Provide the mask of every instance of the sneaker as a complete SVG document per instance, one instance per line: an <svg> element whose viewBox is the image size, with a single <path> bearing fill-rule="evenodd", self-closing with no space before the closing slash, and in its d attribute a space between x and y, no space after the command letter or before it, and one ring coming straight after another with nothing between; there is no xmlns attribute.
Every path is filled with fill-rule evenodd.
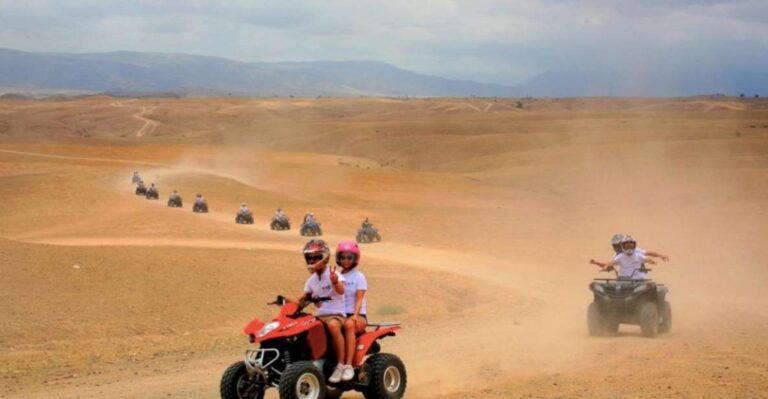
<svg viewBox="0 0 768 399"><path fill-rule="evenodd" d="M344 365L343 370L341 378L342 381L349 381L353 379L355 374L354 368L350 365Z"/></svg>
<svg viewBox="0 0 768 399"><path fill-rule="evenodd" d="M333 384L338 383L341 381L343 370L344 367L342 365L338 365L334 370L331 376L328 381Z"/></svg>

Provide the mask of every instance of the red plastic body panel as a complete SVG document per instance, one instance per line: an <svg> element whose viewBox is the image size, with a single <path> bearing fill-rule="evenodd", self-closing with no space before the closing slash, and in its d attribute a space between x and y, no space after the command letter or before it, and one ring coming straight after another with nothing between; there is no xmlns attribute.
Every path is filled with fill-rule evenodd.
<svg viewBox="0 0 768 399"><path fill-rule="evenodd" d="M366 332L358 337L355 349L355 353L352 366L356 368L361 366L369 349L375 341L386 335L401 329L401 326L392 326Z"/></svg>
<svg viewBox="0 0 768 399"><path fill-rule="evenodd" d="M244 334L249 335L253 334L255 336L262 329L265 324L264 322L257 318L255 318L249 322L243 330Z"/></svg>
<svg viewBox="0 0 768 399"><path fill-rule="evenodd" d="M309 331L307 337L307 345L309 346L312 358L312 360L317 360L323 358L326 354L328 342L327 334L325 328L322 324L312 327Z"/></svg>
<svg viewBox="0 0 768 399"><path fill-rule="evenodd" d="M298 305L294 302L287 302L282 307L279 316L271 321L278 322L279 326L266 335L259 337L258 334L267 323L256 318L247 324L243 331L247 335L253 335L255 339L254 344L273 339L294 336L302 333L306 331L310 331L309 337L312 353L318 359L322 357L327 349L327 340L324 326L322 322L313 315L308 315L297 318L292 318L288 317L296 312Z"/></svg>

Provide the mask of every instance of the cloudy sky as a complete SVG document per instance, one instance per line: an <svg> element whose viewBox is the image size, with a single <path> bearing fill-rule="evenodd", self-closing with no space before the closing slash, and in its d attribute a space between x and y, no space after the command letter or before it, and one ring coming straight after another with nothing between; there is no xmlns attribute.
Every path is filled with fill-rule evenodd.
<svg viewBox="0 0 768 399"><path fill-rule="evenodd" d="M0 0L0 46L27 51L98 52L122 50L172 52L218 56L245 61L382 60L406 69L453 78L514 85L548 70L559 68L578 68L587 70L634 65L672 66L681 69L711 66L730 68L768 68L768 0L724 1L640 0L448 1L429 0L345 1L308 1L123 0L119 1L29 0L18 1Z"/></svg>

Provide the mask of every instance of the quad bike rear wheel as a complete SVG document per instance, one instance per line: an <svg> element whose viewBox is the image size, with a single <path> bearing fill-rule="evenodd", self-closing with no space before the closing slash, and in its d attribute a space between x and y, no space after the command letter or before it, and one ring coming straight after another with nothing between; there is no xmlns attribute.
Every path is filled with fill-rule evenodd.
<svg viewBox="0 0 768 399"><path fill-rule="evenodd" d="M259 377L250 378L248 374L244 362L240 361L229 366L225 371L222 376L220 387L220 394L222 399L263 399L266 388L266 384L260 383L255 379Z"/></svg>
<svg viewBox="0 0 768 399"><path fill-rule="evenodd" d="M639 314L640 316L640 321L641 331L644 336L651 338L655 337L659 330L659 311L657 305L652 302L646 302L641 305Z"/></svg>
<svg viewBox="0 0 768 399"><path fill-rule="evenodd" d="M403 363L397 356L390 354L374 354L367 359L365 363L368 375L368 386L363 392L365 399L399 399L403 397L406 388L407 378L405 367Z"/></svg>
<svg viewBox="0 0 768 399"><path fill-rule="evenodd" d="M288 365L280 378L279 389L280 399L322 399L326 397L326 387L325 380L320 370L310 361L300 361Z"/></svg>

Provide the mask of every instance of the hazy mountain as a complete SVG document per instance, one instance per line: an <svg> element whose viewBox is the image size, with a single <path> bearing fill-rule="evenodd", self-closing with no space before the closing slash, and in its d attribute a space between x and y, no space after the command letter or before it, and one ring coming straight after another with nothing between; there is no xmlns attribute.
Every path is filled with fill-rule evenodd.
<svg viewBox="0 0 768 399"><path fill-rule="evenodd" d="M710 68L686 69L640 67L636 68L616 69L607 68L600 70L568 69L551 70L536 76L524 85L517 88L519 92L535 96L683 96L721 93L729 95L737 95L741 93L750 96L755 94L768 95L768 70L741 70L726 68Z"/></svg>
<svg viewBox="0 0 768 399"><path fill-rule="evenodd" d="M514 90L505 86L452 80L407 71L382 62L364 61L342 62L312 62L244 63L216 57L159 53L117 52L89 54L33 53L0 48L0 88L32 91L49 90L126 93L171 92L184 94L239 95L267 96L274 95L313 96L317 95L448 96L494 96L515 95Z"/></svg>
<svg viewBox="0 0 768 399"><path fill-rule="evenodd" d="M663 68L640 65L632 68L591 70L573 69L560 69L544 72L518 87L452 80L408 71L377 61L246 63L216 57L163 53L119 52L86 54L34 53L0 48L0 91L41 92L59 91L72 93L93 92L108 92L120 94L169 93L200 95L299 96L355 96L359 95L386 96L676 96L722 93L729 94L768 95L768 70L758 69L739 70L726 68L677 69L670 67Z"/></svg>

